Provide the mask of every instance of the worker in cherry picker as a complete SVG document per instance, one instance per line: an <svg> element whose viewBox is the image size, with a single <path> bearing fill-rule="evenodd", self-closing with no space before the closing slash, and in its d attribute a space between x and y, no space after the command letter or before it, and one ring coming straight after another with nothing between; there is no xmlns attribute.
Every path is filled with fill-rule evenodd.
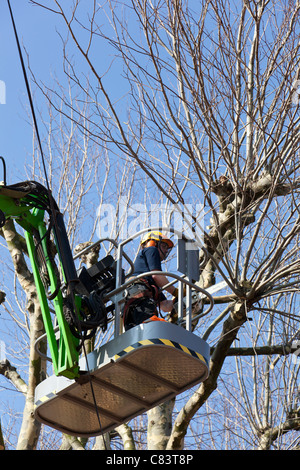
<svg viewBox="0 0 300 470"><path fill-rule="evenodd" d="M123 315L125 331L139 324L149 321L165 320L160 317L160 311L172 313L174 308L174 303L177 299L178 295L178 289L171 285L165 289L174 296L174 300L168 300L160 289L169 283L169 281L166 276L158 274L154 274L140 278L131 285L127 290ZM151 231L142 238L138 255L134 264L134 276L152 271L162 271L161 262L167 258L174 245L168 237L157 231Z"/></svg>

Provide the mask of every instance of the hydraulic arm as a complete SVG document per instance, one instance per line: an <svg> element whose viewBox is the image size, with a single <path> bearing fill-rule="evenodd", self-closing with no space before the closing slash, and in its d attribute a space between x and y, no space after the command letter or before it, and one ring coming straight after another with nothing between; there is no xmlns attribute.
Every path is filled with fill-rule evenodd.
<svg viewBox="0 0 300 470"><path fill-rule="evenodd" d="M93 335L98 327L105 329L107 321L107 309L102 300L103 295L114 287L115 271L114 260L110 256L99 262L93 270L82 269L78 275L75 267L62 215L59 210L53 198L49 189L34 181L30 181L8 186L6 182L5 160L0 157L3 162L4 174L4 183L0 188L0 228L4 225L6 220L13 219L25 230L25 236L40 303L55 374L75 379L79 374L78 363L80 348L84 340ZM8 0L8 4L27 92L37 138L43 163L44 159L42 146L25 66L11 6ZM58 258L58 267L55 262L56 254ZM48 305L53 303L53 309Z"/></svg>
<svg viewBox="0 0 300 470"><path fill-rule="evenodd" d="M77 273L74 262L63 218L54 199L49 191L36 181L27 181L9 186L5 185L0 186L0 228L8 219L12 219L24 229L26 242L42 312L44 323L55 375L61 375L72 379L79 376L79 369L78 365L80 350L84 340L93 336L98 328L106 329L108 309L103 302L103 295L114 288L115 282L115 267L113 258L108 256L89 269L83 268Z"/></svg>

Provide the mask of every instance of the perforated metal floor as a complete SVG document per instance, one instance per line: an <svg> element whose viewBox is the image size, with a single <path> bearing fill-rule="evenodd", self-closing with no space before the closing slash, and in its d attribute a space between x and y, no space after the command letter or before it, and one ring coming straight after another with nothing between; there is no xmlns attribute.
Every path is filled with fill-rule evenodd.
<svg viewBox="0 0 300 470"><path fill-rule="evenodd" d="M41 422L68 434L85 437L99 435L112 429L166 400L171 398L207 378L208 374L209 347L205 341L180 327L165 322L151 322L132 329L88 355L88 368L84 360L80 365L80 369L91 372L83 377L81 383L61 377L52 376L37 386L35 400L35 416ZM95 407L95 400L97 404L98 416Z"/></svg>

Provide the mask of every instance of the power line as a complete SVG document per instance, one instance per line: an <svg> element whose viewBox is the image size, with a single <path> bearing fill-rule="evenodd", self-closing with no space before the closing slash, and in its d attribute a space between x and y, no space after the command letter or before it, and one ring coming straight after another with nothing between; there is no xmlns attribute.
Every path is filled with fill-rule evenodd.
<svg viewBox="0 0 300 470"><path fill-rule="evenodd" d="M26 88L27 93L29 101L36 134L40 151L44 173L45 177L49 200L52 215L53 219L53 223L56 228L56 234L58 238L58 244L61 246L59 239L59 235L60 231L55 216L56 212L51 191L48 177L46 167L44 155L38 126L32 97L29 83L22 53L21 49L14 17L10 3L10 0L7 0L7 2L14 31L14 33L17 45L19 57L25 82ZM98 421L101 432L102 427L98 409L92 381L89 368L86 350L84 345L84 341L82 341L84 354L86 362L87 372L91 389L93 400ZM106 449L106 443L103 435L103 440ZM64 256L63 250L60 250L62 256ZM73 303L76 312L75 300ZM71 290L72 297L74 294L73 290Z"/></svg>

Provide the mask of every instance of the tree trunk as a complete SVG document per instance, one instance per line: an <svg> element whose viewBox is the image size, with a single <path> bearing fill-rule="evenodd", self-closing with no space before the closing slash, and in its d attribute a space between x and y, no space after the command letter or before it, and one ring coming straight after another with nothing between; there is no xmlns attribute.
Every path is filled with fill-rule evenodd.
<svg viewBox="0 0 300 470"><path fill-rule="evenodd" d="M150 450L165 450L171 433L172 427L172 415L175 403L175 399L171 399L166 402L159 405L148 411L148 434L147 432L148 448Z"/></svg>
<svg viewBox="0 0 300 470"><path fill-rule="evenodd" d="M8 220L3 228L3 235L6 240L8 248L12 257L16 273L19 281L26 294L27 300L27 309L29 313L30 324L29 331L30 342L29 365L29 375L22 424L17 445L17 450L30 450L35 449L38 441L40 430L40 424L34 418L34 397L35 389L45 375L41 358L35 351L35 342L44 332L41 310L33 277L26 264L22 248L19 237L16 232L13 221Z"/></svg>
<svg viewBox="0 0 300 470"><path fill-rule="evenodd" d="M1 421L0 422L0 450L5 450L4 440L2 432Z"/></svg>

